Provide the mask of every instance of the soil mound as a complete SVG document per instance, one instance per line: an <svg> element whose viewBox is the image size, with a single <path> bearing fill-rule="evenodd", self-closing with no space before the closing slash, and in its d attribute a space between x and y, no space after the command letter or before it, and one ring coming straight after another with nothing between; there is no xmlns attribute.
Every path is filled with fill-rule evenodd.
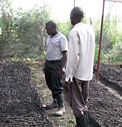
<svg viewBox="0 0 122 127"><path fill-rule="evenodd" d="M90 120L92 127L121 127L122 125L122 100L120 100L120 99L116 97L108 91L108 89L104 87L104 85L100 83L96 84L96 81L94 80L93 79L90 85L90 89L89 106L88 104L90 117L91 118Z"/></svg>
<svg viewBox="0 0 122 127"><path fill-rule="evenodd" d="M120 67L108 64L100 64L100 69L99 76L101 81L106 85L107 85L112 88L119 92L119 93L122 97L122 68L120 68ZM94 69L95 74L97 71L97 64L95 64Z"/></svg>
<svg viewBox="0 0 122 127"><path fill-rule="evenodd" d="M0 107L0 127L30 127L34 126L39 127L45 126L43 127L52 127L52 125L49 121L46 114L45 113L44 109L42 107L42 100L41 98L35 89L32 88L31 79L31 72L29 68L26 64L22 63L11 63L8 62L4 63L0 63Z"/></svg>

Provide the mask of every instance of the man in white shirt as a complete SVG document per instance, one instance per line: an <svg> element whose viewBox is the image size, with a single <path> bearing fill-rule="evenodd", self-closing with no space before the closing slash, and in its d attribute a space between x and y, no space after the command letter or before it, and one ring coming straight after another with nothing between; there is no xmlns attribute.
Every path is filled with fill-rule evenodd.
<svg viewBox="0 0 122 127"><path fill-rule="evenodd" d="M0 35L2 35L2 30L0 26Z"/></svg>
<svg viewBox="0 0 122 127"><path fill-rule="evenodd" d="M73 27L69 34L69 48L67 61L66 72L65 86L70 92L70 101L73 112L76 118L77 127L87 127L88 123L88 117L87 110L88 112L87 104L88 100L89 86L90 80L92 80L93 68L94 61L95 45L95 34L91 26L82 23L81 21L83 17L83 12L80 8L76 7L74 8L73 8L70 14L71 24L72 22Z"/></svg>

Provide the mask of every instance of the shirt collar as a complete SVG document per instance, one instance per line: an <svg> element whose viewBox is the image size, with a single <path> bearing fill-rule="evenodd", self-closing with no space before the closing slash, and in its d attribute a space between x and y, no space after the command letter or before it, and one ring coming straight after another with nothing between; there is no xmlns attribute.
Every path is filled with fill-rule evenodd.
<svg viewBox="0 0 122 127"><path fill-rule="evenodd" d="M59 36L60 32L58 32L55 36L54 34L55 37Z"/></svg>
<svg viewBox="0 0 122 127"><path fill-rule="evenodd" d="M83 24L84 23L80 22L74 25L74 27L75 27L79 26Z"/></svg>
<svg viewBox="0 0 122 127"><path fill-rule="evenodd" d="M57 33L57 34L52 37L56 37L60 35L60 32ZM50 38L52 38L50 34L49 37Z"/></svg>

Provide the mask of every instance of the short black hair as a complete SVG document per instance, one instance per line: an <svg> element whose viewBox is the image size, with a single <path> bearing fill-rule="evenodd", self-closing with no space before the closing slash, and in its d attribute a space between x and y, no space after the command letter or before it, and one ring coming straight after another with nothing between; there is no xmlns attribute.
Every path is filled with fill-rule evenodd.
<svg viewBox="0 0 122 127"><path fill-rule="evenodd" d="M70 15L74 16L76 19L81 20L84 16L83 10L79 7L74 7L71 11Z"/></svg>
<svg viewBox="0 0 122 127"><path fill-rule="evenodd" d="M55 28L57 28L57 26L55 22L53 21L49 21L46 23L46 27L49 26Z"/></svg>

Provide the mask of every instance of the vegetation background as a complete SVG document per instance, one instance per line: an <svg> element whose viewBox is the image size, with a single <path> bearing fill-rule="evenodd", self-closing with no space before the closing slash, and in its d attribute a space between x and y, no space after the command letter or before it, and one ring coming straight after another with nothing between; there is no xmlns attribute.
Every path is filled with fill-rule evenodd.
<svg viewBox="0 0 122 127"><path fill-rule="evenodd" d="M50 20L55 20L60 31L61 32L68 37L68 34L71 29L71 25L69 20L65 22L58 21L50 18L50 10L48 6L44 5L40 7L34 6L31 10L27 11L25 11L21 8L20 8L16 11L12 9L11 2L8 0L1 0L0 3L0 26L3 32L0 36L0 58L9 57L11 61L29 61L44 60L45 52L45 42L47 35L45 29L45 23ZM108 63L122 63L122 28L121 18L120 20L116 15L112 15L110 10L109 10L107 15L104 20L103 33L102 47L101 56L101 62ZM96 34L96 43L95 62L99 61L98 60L98 56L99 44L100 33L101 19L97 19L93 21L89 21L86 16L83 23L89 23L94 27Z"/></svg>

